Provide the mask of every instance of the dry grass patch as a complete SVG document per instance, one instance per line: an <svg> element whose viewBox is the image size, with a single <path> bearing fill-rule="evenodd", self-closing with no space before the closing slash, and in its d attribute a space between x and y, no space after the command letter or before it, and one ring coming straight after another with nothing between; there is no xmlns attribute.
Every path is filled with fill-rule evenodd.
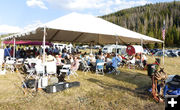
<svg viewBox="0 0 180 110"><path fill-rule="evenodd" d="M18 73L9 73L0 77L0 109L5 110L29 110L33 109L38 110L93 110L136 110L153 109L164 110L164 104L159 104L155 103L151 96L150 96L146 90L151 84L150 78L147 75L146 71L130 69L126 68L120 68L121 72L120 75L111 75L113 74L102 76L97 76L96 74L88 72L86 76L82 71L78 71L79 76L75 79L72 75L69 82L76 81L80 81L80 87L72 88L59 92L51 94L48 94L43 91L40 91L36 93L29 93L26 95L23 94L23 90L21 88L22 84L20 79ZM180 74L180 62L180 58L166 58L165 65L165 71L169 74ZM149 57L149 63L153 62L155 58Z"/></svg>

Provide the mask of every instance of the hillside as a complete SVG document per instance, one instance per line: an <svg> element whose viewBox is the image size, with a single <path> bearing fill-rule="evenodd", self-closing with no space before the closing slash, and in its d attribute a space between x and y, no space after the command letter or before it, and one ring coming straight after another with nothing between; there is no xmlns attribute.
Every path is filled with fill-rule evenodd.
<svg viewBox="0 0 180 110"><path fill-rule="evenodd" d="M121 26L140 33L150 36L155 38L162 39L162 34L163 20L165 20L166 24L166 41L165 39L166 46L171 47L180 45L180 1L173 1L175 2L164 3L148 4L144 6L136 7L119 11L111 14L102 16L104 19ZM159 47L161 46L160 44Z"/></svg>

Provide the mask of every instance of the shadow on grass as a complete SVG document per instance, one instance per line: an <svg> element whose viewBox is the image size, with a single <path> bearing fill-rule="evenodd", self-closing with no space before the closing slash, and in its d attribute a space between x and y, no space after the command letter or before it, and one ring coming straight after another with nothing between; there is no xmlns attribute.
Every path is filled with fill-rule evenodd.
<svg viewBox="0 0 180 110"><path fill-rule="evenodd" d="M133 70L129 71L128 70L124 71L121 71L119 75L111 74L107 74L104 76L109 77L118 81L120 81L130 83L137 86L136 90L145 90L151 87L151 81L150 77L146 75L135 70L131 71Z"/></svg>
<svg viewBox="0 0 180 110"><path fill-rule="evenodd" d="M141 90L136 90L126 87L120 86L122 85L112 84L106 83L103 81L97 79L91 78L87 79L87 80L96 84L106 90L116 90L123 91L121 90L126 91L133 93L135 96L142 98L140 99L146 100L150 98L149 96L151 95L148 95L148 92L145 92Z"/></svg>
<svg viewBox="0 0 180 110"><path fill-rule="evenodd" d="M118 75L116 75L112 74L103 76L104 77L109 77L119 81L127 82L128 83L134 84L138 87L134 88L129 86L126 86L118 84L109 83L105 81L93 78L86 79L89 81L96 84L106 90L114 90L121 91L119 92L125 91L133 93L133 96L136 97L137 97L145 101L150 100L152 102L154 102L151 95L152 94L147 91L151 86L151 82L150 78L146 75L141 73L135 72L122 72ZM157 109L162 110L164 109L164 103L146 103L143 108L147 110Z"/></svg>

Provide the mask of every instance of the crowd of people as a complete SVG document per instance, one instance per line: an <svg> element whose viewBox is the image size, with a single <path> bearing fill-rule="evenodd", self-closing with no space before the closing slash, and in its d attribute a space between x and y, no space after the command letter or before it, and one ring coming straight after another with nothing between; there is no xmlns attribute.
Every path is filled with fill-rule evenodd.
<svg viewBox="0 0 180 110"><path fill-rule="evenodd" d="M94 54L87 54L86 52L82 53L77 50L77 51L70 52L65 48L61 50L56 47L54 49L52 46L45 48L45 61L48 62L55 61L57 66L57 74L59 74L59 69L63 67L63 65L67 64L71 65L71 69L75 69L76 71L80 65L82 69L83 68L83 64L82 66L81 61L85 61L91 68L92 71L95 70L100 67L97 66L97 63L104 62L107 74L108 73L112 73L112 71L117 69L119 66L123 66L127 64L138 64L142 61L144 66L146 65L147 57L143 54L135 54L131 56L125 55L115 54L114 52L110 53L103 53L100 48L99 51ZM43 49L40 45L39 47L34 46L34 47L19 48L16 50L15 48L15 56L17 59L20 58L26 59L27 58L32 58L41 59L43 62ZM4 55L5 57L9 56L13 57L14 50L13 47L11 47L7 46L4 51Z"/></svg>
<svg viewBox="0 0 180 110"><path fill-rule="evenodd" d="M43 53L43 48L40 46L36 47L38 46L29 47L31 46L22 46L24 47L19 47L17 48L16 46L15 51L15 57L18 58L34 58L39 55L42 55ZM66 49L66 47L63 49L62 50L56 47L50 46L45 48L45 52L52 55L58 55L59 53L60 52L68 51L66 52L70 51ZM4 57L10 56L8 57L13 57L14 49L14 47L13 46L9 47L11 46L6 46L6 48L4 50ZM74 52L77 52L77 50L75 49L71 50Z"/></svg>

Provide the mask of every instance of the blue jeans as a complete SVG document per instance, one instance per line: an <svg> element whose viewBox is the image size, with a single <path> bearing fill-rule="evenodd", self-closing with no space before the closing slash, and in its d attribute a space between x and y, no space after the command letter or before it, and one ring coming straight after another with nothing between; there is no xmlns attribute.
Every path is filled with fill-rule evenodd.
<svg viewBox="0 0 180 110"><path fill-rule="evenodd" d="M110 68L110 72L111 71L115 68L111 65L106 65L106 69L108 73Z"/></svg>

